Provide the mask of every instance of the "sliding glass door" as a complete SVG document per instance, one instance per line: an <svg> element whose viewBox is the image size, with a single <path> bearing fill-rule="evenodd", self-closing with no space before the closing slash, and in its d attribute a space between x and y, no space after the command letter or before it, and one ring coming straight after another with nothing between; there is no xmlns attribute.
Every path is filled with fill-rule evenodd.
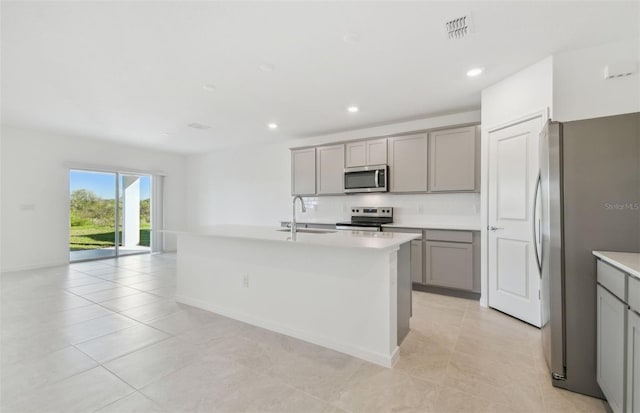
<svg viewBox="0 0 640 413"><path fill-rule="evenodd" d="M69 222L70 226L69 257L71 262L150 252L151 230L151 175L83 170L71 170L69 174L70 190L70 199Z"/></svg>

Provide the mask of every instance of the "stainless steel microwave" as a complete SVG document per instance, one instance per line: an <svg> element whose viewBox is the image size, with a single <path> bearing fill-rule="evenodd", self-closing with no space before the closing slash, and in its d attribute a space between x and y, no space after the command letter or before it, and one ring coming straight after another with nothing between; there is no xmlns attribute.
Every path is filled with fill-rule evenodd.
<svg viewBox="0 0 640 413"><path fill-rule="evenodd" d="M373 166L353 167L345 169L344 178L344 183L345 193L357 193L380 192L384 192L388 191L388 165L375 165Z"/></svg>

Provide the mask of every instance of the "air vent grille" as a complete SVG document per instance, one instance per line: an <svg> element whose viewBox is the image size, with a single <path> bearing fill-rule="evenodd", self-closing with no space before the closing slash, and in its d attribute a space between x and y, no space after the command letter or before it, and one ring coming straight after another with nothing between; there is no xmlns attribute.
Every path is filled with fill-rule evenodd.
<svg viewBox="0 0 640 413"><path fill-rule="evenodd" d="M449 21L445 23L447 34L449 39L460 39L467 36L470 32L471 28L471 18L468 16L463 16Z"/></svg>
<svg viewBox="0 0 640 413"><path fill-rule="evenodd" d="M191 128L202 130L210 129L212 127L207 125L195 122L188 124L187 126Z"/></svg>

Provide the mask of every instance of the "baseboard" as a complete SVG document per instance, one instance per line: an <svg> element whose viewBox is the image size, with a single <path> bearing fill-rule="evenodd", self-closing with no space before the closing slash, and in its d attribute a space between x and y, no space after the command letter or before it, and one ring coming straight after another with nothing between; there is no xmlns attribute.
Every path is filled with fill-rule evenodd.
<svg viewBox="0 0 640 413"><path fill-rule="evenodd" d="M399 348L397 345L390 356L370 351L347 343L336 341L330 338L316 335L303 331L292 329L291 328L275 322L254 317L247 314L219 307L210 303L197 299L176 295L175 301L188 305L202 309L259 327L299 339L307 342L325 347L359 358L381 366L389 368L393 367L399 356Z"/></svg>
<svg viewBox="0 0 640 413"><path fill-rule="evenodd" d="M69 265L69 261L62 261L64 262L50 263L32 264L19 266L7 267L2 267L0 270L1 273L10 272L23 271L37 269L55 267Z"/></svg>
<svg viewBox="0 0 640 413"><path fill-rule="evenodd" d="M413 283L413 290L419 291L439 294L468 299L480 300L480 293L469 291L453 289L442 287L430 286L422 284Z"/></svg>

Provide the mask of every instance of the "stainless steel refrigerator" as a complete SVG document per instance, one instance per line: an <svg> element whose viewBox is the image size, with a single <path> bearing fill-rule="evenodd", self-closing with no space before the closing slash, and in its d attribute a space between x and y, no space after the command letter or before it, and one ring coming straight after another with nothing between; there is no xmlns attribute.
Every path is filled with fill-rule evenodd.
<svg viewBox="0 0 640 413"><path fill-rule="evenodd" d="M554 386L600 398L604 397L596 381L596 260L592 254L593 250L640 252L640 113L623 115L561 123L548 121L540 136L539 219L534 220L533 232L540 245L536 250L541 276L542 338L544 351Z"/></svg>

